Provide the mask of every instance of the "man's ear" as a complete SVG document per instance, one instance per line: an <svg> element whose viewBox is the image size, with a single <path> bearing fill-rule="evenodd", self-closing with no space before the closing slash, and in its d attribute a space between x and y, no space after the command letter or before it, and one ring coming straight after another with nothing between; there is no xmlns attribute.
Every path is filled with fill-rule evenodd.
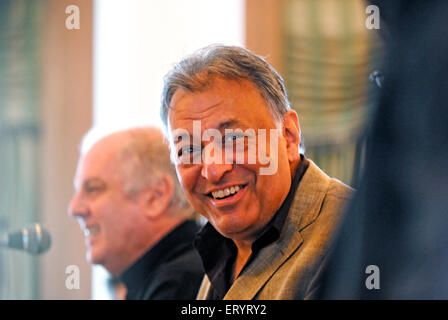
<svg viewBox="0 0 448 320"><path fill-rule="evenodd" d="M153 185L147 187L147 188L144 192L143 199L143 203L142 203L145 216L151 219L155 219L163 215L167 211L174 194L174 184L172 178L167 174L162 174L155 182Z"/></svg>
<svg viewBox="0 0 448 320"><path fill-rule="evenodd" d="M286 142L288 158L289 162L292 162L300 158L299 150L300 140L301 142L300 135L300 127L297 113L293 110L288 110L283 117L283 135Z"/></svg>

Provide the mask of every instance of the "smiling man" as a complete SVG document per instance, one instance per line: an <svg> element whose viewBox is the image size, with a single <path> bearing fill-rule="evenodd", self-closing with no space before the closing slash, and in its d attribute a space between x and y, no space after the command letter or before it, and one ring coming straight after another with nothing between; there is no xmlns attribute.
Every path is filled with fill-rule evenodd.
<svg viewBox="0 0 448 320"><path fill-rule="evenodd" d="M92 263L101 265L125 284L127 291L126 298L135 300L150 299L194 299L204 274L199 257L193 248L193 238L199 228L192 219L194 211L186 200L177 181L175 170L171 164L168 147L164 144L162 132L154 128L136 128L111 134L94 143L87 153L81 156L75 178L75 193L69 205L69 214L78 220L84 233L87 250L87 259Z"/></svg>
<svg viewBox="0 0 448 320"><path fill-rule="evenodd" d="M196 237L195 245L201 256L206 273L198 297L200 299L312 299L320 285L320 275L325 266L325 260L342 216L341 211L351 192L350 188L335 179L329 177L301 152L301 136L297 113L290 109L282 78L265 60L247 50L237 47L214 45L202 49L178 63L166 76L161 110L178 176L190 203L209 221Z"/></svg>

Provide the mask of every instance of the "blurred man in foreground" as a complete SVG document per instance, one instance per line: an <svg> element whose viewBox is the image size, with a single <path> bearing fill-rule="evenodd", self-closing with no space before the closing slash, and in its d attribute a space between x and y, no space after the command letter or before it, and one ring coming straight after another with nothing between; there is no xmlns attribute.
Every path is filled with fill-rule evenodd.
<svg viewBox="0 0 448 320"><path fill-rule="evenodd" d="M198 229L196 222L188 219L192 217L194 212L187 202L177 182L175 171L170 163L168 147L164 144L161 132L154 128L137 128L108 135L93 145L87 153L81 156L75 178L75 194L69 206L69 214L77 219L84 233L87 250L87 259L92 263L101 265L125 284L127 291L126 299L194 299L203 275L200 259L191 244Z"/></svg>
<svg viewBox="0 0 448 320"><path fill-rule="evenodd" d="M290 108L282 78L265 60L242 48L216 45L204 48L177 64L165 78L161 115L167 127L169 141L179 178L190 202L209 221L198 235L195 242L204 264L206 274L199 293L198 299L312 299L320 286L320 275L325 266L323 262L342 216L341 211L351 192L349 187L337 180L329 177L299 151L301 137L297 113Z"/></svg>
<svg viewBox="0 0 448 320"><path fill-rule="evenodd" d="M366 150L364 167L360 177L358 191L347 211L348 218L341 228L341 234L329 263L330 267L321 298L330 299L408 299L412 300L429 299L448 299L448 221L447 217L448 199L448 79L445 74L448 69L448 45L446 33L448 26L448 2L443 0L426 1L410 0L371 0L370 3L378 6L381 13L381 34L385 40L386 54L383 69L384 74L378 102L366 131Z"/></svg>

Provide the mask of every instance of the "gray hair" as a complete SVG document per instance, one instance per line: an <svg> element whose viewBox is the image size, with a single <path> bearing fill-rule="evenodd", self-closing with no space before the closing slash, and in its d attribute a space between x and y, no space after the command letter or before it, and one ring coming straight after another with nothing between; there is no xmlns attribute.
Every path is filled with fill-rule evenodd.
<svg viewBox="0 0 448 320"><path fill-rule="evenodd" d="M169 73L164 77L164 85L161 104L161 117L166 129L168 120L168 112L172 97L179 88L191 92L205 90L214 77L221 77L225 79L246 79L254 83L267 103L275 120L281 120L283 116L290 108L283 79L273 67L263 58L241 47L220 45L210 45L199 50L177 63Z"/></svg>
<svg viewBox="0 0 448 320"><path fill-rule="evenodd" d="M194 210L191 208L177 179L177 175L174 167L170 161L170 156L169 149L160 130L153 128L134 128L127 132L130 136L129 142L124 145L118 153L118 160L120 164L121 173L125 182L124 191L130 198L147 186L157 183L162 174L168 174L172 179L174 186L174 194L170 204L176 206L181 210L174 210L177 216L190 217L194 217Z"/></svg>

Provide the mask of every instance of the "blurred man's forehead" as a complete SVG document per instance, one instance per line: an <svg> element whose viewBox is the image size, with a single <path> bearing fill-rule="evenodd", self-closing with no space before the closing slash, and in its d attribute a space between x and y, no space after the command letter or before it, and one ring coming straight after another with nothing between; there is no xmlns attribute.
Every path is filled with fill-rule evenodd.
<svg viewBox="0 0 448 320"><path fill-rule="evenodd" d="M115 176L117 170L117 157L116 152L107 145L103 144L95 144L88 152L80 157L77 167L74 179L74 185L76 190L78 190L88 181L98 181L100 180L105 181Z"/></svg>

